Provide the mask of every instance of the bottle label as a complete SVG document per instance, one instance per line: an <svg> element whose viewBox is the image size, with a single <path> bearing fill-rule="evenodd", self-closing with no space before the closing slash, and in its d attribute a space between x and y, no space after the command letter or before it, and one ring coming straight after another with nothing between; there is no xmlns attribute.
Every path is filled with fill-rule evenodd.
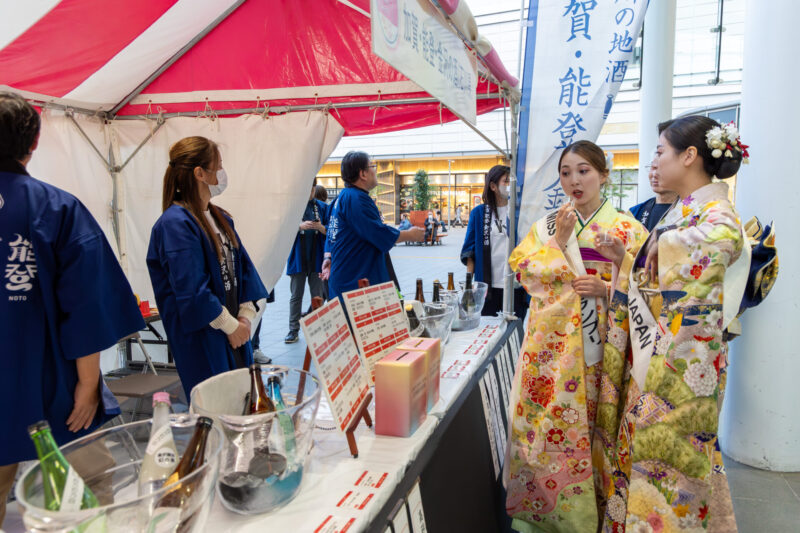
<svg viewBox="0 0 800 533"><path fill-rule="evenodd" d="M75 511L80 510L84 491L84 482L73 467L69 467L67 473L64 489L62 493L60 511Z"/></svg>
<svg viewBox="0 0 800 533"><path fill-rule="evenodd" d="M181 509L173 507L159 507L154 510L149 525L148 523L147 533L172 533L176 531L180 523L181 513Z"/></svg>
<svg viewBox="0 0 800 533"><path fill-rule="evenodd" d="M174 444L172 432L169 425L165 424L154 431L146 448L146 454L152 457L155 464L159 467L166 468L175 466L177 462L177 456Z"/></svg>

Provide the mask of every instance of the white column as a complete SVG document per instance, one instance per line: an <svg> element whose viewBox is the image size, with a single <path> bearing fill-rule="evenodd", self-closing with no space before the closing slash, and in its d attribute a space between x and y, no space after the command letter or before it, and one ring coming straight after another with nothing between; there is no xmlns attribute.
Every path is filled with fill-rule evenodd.
<svg viewBox="0 0 800 533"><path fill-rule="evenodd" d="M796 46L796 22L800 16L800 3L795 0L773 0L766 10L762 0L748 0L746 6L742 95L741 134L743 142L750 145L751 165L743 166L737 179L736 206L743 220L757 214L763 222L775 221L779 246L780 272L775 286L766 300L759 306L746 312L742 319L743 335L732 343L725 402L721 419L720 438L723 451L736 460L752 466L779 471L800 471L800 345L797 326L800 316L797 300L800 289L800 253L795 234L800 203L800 169L791 161L797 154L797 126L800 122L800 108L797 104L797 88L800 84L800 72L791 66L791 52Z"/></svg>
<svg viewBox="0 0 800 533"><path fill-rule="evenodd" d="M648 178L648 169L644 166L649 164L658 141L657 128L658 123L670 119L672 114L672 104L676 0L651 0L644 21L643 58L641 77L640 102L638 200L640 203L653 195Z"/></svg>

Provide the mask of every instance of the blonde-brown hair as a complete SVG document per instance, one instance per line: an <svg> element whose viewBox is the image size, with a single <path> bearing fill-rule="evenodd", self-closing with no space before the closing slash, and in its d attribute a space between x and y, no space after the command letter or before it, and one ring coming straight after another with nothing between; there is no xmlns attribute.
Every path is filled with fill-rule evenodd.
<svg viewBox="0 0 800 533"><path fill-rule="evenodd" d="M170 160L165 173L162 198L162 212L167 210L173 204L180 205L189 211L204 231L216 250L218 258L222 258L221 242L217 234L211 227L203 213L198 181L194 175L194 169L199 167L208 171L214 168L218 163L220 156L219 148L214 142L206 138L198 136L183 138L170 148ZM225 217L226 212L209 202L208 209L220 229L224 231L231 243L238 248L239 244L233 229Z"/></svg>

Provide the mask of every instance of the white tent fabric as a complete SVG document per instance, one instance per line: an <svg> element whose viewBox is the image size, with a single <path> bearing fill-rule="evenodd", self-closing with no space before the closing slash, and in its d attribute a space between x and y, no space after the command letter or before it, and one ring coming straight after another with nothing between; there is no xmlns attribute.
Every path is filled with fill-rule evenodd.
<svg viewBox="0 0 800 533"><path fill-rule="evenodd" d="M119 174L120 244L124 253L120 259L135 293L152 301L153 294L145 261L152 226L160 214L163 178L168 160L169 147L182 138L194 135L206 136L220 145L224 166L230 178L228 190L213 201L232 214L238 231L266 286L272 289L283 272L310 189L313 179L344 133L340 124L327 113L316 111L268 117L249 115L212 121L206 118L175 118L168 120L138 152ZM102 160L79 134L76 125L61 112L46 111L43 115L43 128L39 146L28 168L33 176L71 192L81 199L99 222L116 251L116 244L112 223L112 179ZM106 125L97 120L76 115L75 119L101 153L106 155L111 142L117 164L126 160L156 125L150 121L116 121Z"/></svg>
<svg viewBox="0 0 800 533"><path fill-rule="evenodd" d="M128 255L126 259L129 279L134 291L147 298L153 298L145 260L151 229L161 212L162 183L170 146L184 137L195 135L208 137L220 145L224 167L229 177L229 186L223 194L212 201L232 214L238 232L268 289L273 288L282 274L316 173L333 150L345 131L330 115L322 112L288 114L267 119L252 115L216 120L189 118L174 118L167 121L133 158L120 174L123 190L121 238ZM142 121L116 121L111 126L118 161L124 161L156 124Z"/></svg>

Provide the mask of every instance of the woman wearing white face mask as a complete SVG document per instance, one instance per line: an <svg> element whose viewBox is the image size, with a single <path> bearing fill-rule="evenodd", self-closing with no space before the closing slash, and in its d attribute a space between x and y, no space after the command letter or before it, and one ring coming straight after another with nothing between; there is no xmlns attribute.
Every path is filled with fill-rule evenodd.
<svg viewBox="0 0 800 533"><path fill-rule="evenodd" d="M508 215L510 166L496 165L489 170L485 179L485 186L482 197L483 203L472 209L461 254L461 260L467 267L467 272L472 272L474 281L486 282L489 286L486 302L482 311L482 316L496 316L498 311L502 311L504 278L510 271L507 266L508 252ZM515 290L514 305L514 312L520 319L524 318L527 307L526 293L520 288Z"/></svg>
<svg viewBox="0 0 800 533"><path fill-rule="evenodd" d="M229 213L210 203L211 198L222 193L228 184L217 144L203 137L188 137L171 147L169 165L165 173L162 201L163 213L153 227L147 257L147 263L157 303L187 398L195 384L222 372L248 366L254 361L250 344L250 322L256 315L255 301L266 297L266 291L234 228Z"/></svg>

